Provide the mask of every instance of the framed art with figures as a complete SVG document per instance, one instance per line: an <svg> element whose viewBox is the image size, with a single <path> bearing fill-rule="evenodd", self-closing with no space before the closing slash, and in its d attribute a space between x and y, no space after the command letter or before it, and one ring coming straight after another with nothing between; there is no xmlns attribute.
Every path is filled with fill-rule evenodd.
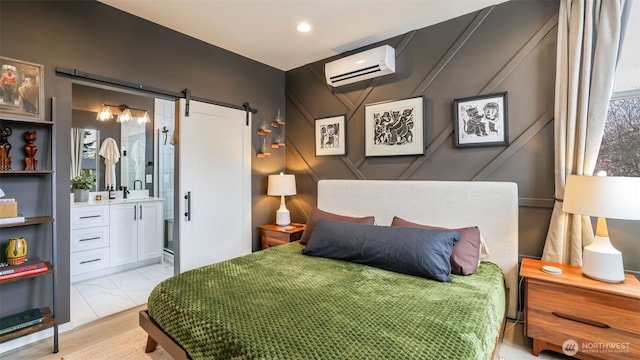
<svg viewBox="0 0 640 360"><path fill-rule="evenodd" d="M346 115L339 115L315 120L315 152L316 156L342 155L346 155Z"/></svg>
<svg viewBox="0 0 640 360"><path fill-rule="evenodd" d="M43 65L36 64L32 63L0 56L0 116L8 118L17 119L44 120L44 102Z"/></svg>
<svg viewBox="0 0 640 360"><path fill-rule="evenodd" d="M365 156L424 155L424 109L425 99L422 95L414 98L370 104L365 105Z"/></svg>
<svg viewBox="0 0 640 360"><path fill-rule="evenodd" d="M454 100L454 112L455 146L459 148L470 147L499 146L508 146L508 109L507 92L457 99Z"/></svg>

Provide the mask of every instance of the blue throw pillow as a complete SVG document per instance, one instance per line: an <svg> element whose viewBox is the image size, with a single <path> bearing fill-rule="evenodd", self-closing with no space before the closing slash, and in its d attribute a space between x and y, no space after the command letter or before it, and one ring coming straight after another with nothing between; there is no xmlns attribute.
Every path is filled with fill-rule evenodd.
<svg viewBox="0 0 640 360"><path fill-rule="evenodd" d="M302 252L306 255L338 259L372 266L388 270L427 278L443 282L452 282L449 276L451 271L450 258L455 243L461 237L459 232L448 230L431 230L415 228L380 226L337 221L325 219L319 219L306 247Z"/></svg>

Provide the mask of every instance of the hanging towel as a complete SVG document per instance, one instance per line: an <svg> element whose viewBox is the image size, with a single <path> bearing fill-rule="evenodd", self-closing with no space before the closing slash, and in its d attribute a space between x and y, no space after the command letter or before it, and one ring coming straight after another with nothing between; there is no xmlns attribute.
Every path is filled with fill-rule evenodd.
<svg viewBox="0 0 640 360"><path fill-rule="evenodd" d="M116 180L115 168L115 164L119 161L120 155L116 141L112 138L105 138L102 143L99 151L99 155L103 157L105 165L105 186L107 189L112 186L115 188Z"/></svg>

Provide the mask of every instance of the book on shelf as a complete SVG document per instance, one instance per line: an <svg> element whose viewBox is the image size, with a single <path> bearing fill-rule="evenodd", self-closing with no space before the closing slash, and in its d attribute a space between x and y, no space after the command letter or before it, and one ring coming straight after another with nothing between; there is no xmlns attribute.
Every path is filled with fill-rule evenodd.
<svg viewBox="0 0 640 360"><path fill-rule="evenodd" d="M0 318L0 335L15 331L34 325L41 323L45 320L40 310L36 308L15 314L7 316Z"/></svg>
<svg viewBox="0 0 640 360"><path fill-rule="evenodd" d="M46 263L37 257L31 257L25 261L21 264L17 265L9 265L5 262L0 264L0 276L10 274L16 273L20 273L26 271L46 267Z"/></svg>
<svg viewBox="0 0 640 360"><path fill-rule="evenodd" d="M32 275L40 273L44 273L48 271L48 266L43 267L29 270L13 273L2 275L0 275L0 281L12 279L30 275Z"/></svg>
<svg viewBox="0 0 640 360"><path fill-rule="evenodd" d="M14 217L0 218L0 225L7 224L11 224L24 223L25 221L25 217L21 216L16 216L18 217Z"/></svg>

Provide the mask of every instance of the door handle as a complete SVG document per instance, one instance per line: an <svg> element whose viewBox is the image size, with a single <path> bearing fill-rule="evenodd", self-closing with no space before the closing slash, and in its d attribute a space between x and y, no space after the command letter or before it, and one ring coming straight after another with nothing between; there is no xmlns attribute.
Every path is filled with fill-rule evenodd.
<svg viewBox="0 0 640 360"><path fill-rule="evenodd" d="M139 219L141 220L143 219L142 204L140 204L139 207L140 212Z"/></svg>
<svg viewBox="0 0 640 360"><path fill-rule="evenodd" d="M134 205L134 221L138 220L137 219L137 207L138 206Z"/></svg>
<svg viewBox="0 0 640 360"><path fill-rule="evenodd" d="M187 218L186 221L191 221L191 192L189 191L184 197L184 198L186 201L186 211L183 215Z"/></svg>

